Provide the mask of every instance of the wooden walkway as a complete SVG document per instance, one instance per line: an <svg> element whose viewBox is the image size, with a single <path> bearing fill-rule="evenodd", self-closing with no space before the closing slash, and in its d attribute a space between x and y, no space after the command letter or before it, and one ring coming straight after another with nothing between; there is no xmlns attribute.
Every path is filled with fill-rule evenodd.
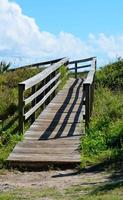
<svg viewBox="0 0 123 200"><path fill-rule="evenodd" d="M70 78L65 86L54 98L48 105L31 126L28 131L24 135L24 139L16 145L13 151L8 158L10 165L18 167L19 166L39 168L43 166L47 166L51 164L60 166L71 165L80 163L80 156L79 149L80 139L82 131L81 132L83 105L83 79L78 79Z"/></svg>

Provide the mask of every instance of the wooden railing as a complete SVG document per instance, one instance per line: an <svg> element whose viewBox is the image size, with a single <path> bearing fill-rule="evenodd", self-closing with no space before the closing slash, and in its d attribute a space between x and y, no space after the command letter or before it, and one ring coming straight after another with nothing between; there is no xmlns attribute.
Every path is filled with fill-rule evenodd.
<svg viewBox="0 0 123 200"><path fill-rule="evenodd" d="M69 70L74 72L75 74L75 78L77 78L78 71L81 69L86 69L84 68L88 69L89 72L91 65L91 61L96 57L92 57L88 58L79 60L70 61L69 64L70 66L73 65L75 66L71 67L69 67ZM83 64L84 62L84 66Z"/></svg>
<svg viewBox="0 0 123 200"><path fill-rule="evenodd" d="M58 58L60 59L56 59L42 62L38 63L31 64L18 67L14 68L11 68L7 70L9 71L14 71L18 69L32 68L35 68L46 67L60 61L61 60L65 58Z"/></svg>
<svg viewBox="0 0 123 200"><path fill-rule="evenodd" d="M23 82L19 83L18 87L19 89L19 129L20 133L23 133L24 131L24 123L27 119L31 118L31 123L35 121L36 113L36 112L46 101L49 97L51 97L58 87L61 81L60 78L61 74L59 69L63 65L67 67L68 63L68 59L66 58L64 58L56 63L51 65L47 68L41 72L29 79ZM31 93L26 99L25 96L25 91L29 90L31 89ZM31 105L28 110L27 112L26 110L26 106L31 104ZM37 100L38 98L38 102Z"/></svg>
<svg viewBox="0 0 123 200"><path fill-rule="evenodd" d="M93 102L94 90L94 80L96 69L96 59L97 58L93 57L91 63L91 67L89 72L83 84L83 93L84 97L83 100L84 98L85 111L85 115L83 116L85 120L85 124L87 128L88 127L92 111Z"/></svg>
<svg viewBox="0 0 123 200"><path fill-rule="evenodd" d="M85 106L85 115L84 113L83 118L85 121L85 126L87 127L89 123L92 111L93 100L94 92L94 80L96 68L96 59L95 57L91 57L89 58L78 60L71 61L70 60L69 65L74 65L74 66L69 68L70 72L72 70L74 72L75 76L76 79L77 77L78 71L81 69L86 69L88 72L87 76L83 84L83 103Z"/></svg>
<svg viewBox="0 0 123 200"><path fill-rule="evenodd" d="M88 70L88 73L86 78L83 84L83 103L85 106L85 112L83 116L85 123L86 127L88 126L90 119L92 111L93 98L94 92L94 80L96 68L96 59L95 57L92 57L84 59L71 61L70 61L66 58L49 61L41 63L34 64L34 66L39 66L49 64L51 63L51 65L41 72L29 79L23 82L19 83L18 87L19 89L19 130L22 134L24 131L24 124L26 120L30 118L32 124L35 120L36 116L36 112L47 100L47 99L51 98L58 87L61 81L60 79L61 75L60 70L59 70L61 66L65 65L69 71L73 71L75 74L75 78L77 78L77 73L78 75L79 70L84 69ZM25 93L28 89L32 91L31 92L28 96L29 97L25 97ZM29 106L28 111L26 108L28 104ZM75 65L72 68L71 65ZM68 69L68 65L69 63L69 67Z"/></svg>

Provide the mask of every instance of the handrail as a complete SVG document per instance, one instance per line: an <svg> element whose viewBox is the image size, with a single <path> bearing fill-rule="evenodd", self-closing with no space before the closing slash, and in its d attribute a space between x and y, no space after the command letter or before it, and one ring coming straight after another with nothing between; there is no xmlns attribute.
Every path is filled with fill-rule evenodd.
<svg viewBox="0 0 123 200"><path fill-rule="evenodd" d="M63 65L63 64L68 62L68 60L69 59L65 58L56 63L52 65L36 75L28 79L27 80L20 83L19 84L19 85L23 85L25 90L26 90L31 87L37 84L47 77L49 75L55 71L62 65Z"/></svg>
<svg viewBox="0 0 123 200"><path fill-rule="evenodd" d="M60 59L55 59L47 61L45 61L38 63L31 64L22 66L15 68L11 68L7 70L9 71L14 71L18 69L31 68L35 67L38 68L41 66L50 65L51 65L63 59L64 58L58 58Z"/></svg>
<svg viewBox="0 0 123 200"><path fill-rule="evenodd" d="M69 72L71 70L75 70L75 78L77 78L78 69L88 68L92 66L93 65L89 62L91 61L96 58L94 57L88 57L90 58L76 60L72 61L69 61L69 65L74 65L74 67L70 68L69 66ZM80 66L77 64L81 63L83 63L81 64L86 63L85 65Z"/></svg>
<svg viewBox="0 0 123 200"><path fill-rule="evenodd" d="M24 121L31 117L31 122L34 122L35 120L35 113L37 109L41 107L50 96L55 92L61 81L60 80L61 73L59 72L60 67L64 65L67 66L68 62L68 58L65 58L52 65L41 72L34 76L18 84L19 94L19 129L20 133L23 133L24 131ZM32 91L29 97L25 98L24 92L28 89L30 89L31 87L31 91ZM32 105L30 109L25 113L25 106L30 103ZM40 88L37 91L36 87L38 85L39 87L39 84L42 84ZM39 100L37 103L37 98L39 98Z"/></svg>
<svg viewBox="0 0 123 200"><path fill-rule="evenodd" d="M93 58L96 58L94 57L88 57L90 58L76 60L68 62L70 63L68 64L73 64L78 63L85 62L93 60Z"/></svg>
<svg viewBox="0 0 123 200"><path fill-rule="evenodd" d="M92 107L94 92L94 80L96 69L96 57L91 57L84 59L71 61L69 62L68 58L64 58L60 60L59 61L59 58L57 63L52 64L41 72L34 76L18 84L19 92L19 130L22 134L24 131L24 123L30 116L32 124L35 120L36 116L36 110L42 106L46 101L48 99L53 95L60 83L60 80L61 74L59 70L62 65L63 65L67 66L67 69L71 70L75 70L75 78L77 78L77 75L78 69L91 67L84 82L83 83L83 104L85 104L85 115L83 116L85 120L85 123L86 127L88 126L90 119L92 111ZM31 94L27 97L25 99L25 91L29 89L31 89ZM25 107L31 103L31 108L29 108L27 112L25 108ZM76 65L72 68L68 68L68 63L70 65ZM78 63L82 63L86 63L86 64L79 66ZM48 63L50 61L48 61L44 63ZM91 63L87 63L85 62L89 62ZM37 88L38 85L38 90Z"/></svg>
<svg viewBox="0 0 123 200"><path fill-rule="evenodd" d="M85 123L86 127L88 127L92 111L93 104L94 88L94 80L96 69L96 59L95 57L92 59L91 68L84 82L83 83L83 90L85 109L85 116L84 114Z"/></svg>

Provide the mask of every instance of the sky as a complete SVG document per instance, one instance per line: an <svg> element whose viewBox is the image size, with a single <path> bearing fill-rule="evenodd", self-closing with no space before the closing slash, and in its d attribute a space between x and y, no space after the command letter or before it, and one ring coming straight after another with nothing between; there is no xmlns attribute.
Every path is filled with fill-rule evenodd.
<svg viewBox="0 0 123 200"><path fill-rule="evenodd" d="M123 27L122 23L123 17L123 1L121 0L82 0L11 0L0 0L0 59L10 60L15 65L22 65L61 57L65 56L70 58L70 60L94 56L97 56L98 66L101 66L106 63L111 62L119 57L123 57Z"/></svg>

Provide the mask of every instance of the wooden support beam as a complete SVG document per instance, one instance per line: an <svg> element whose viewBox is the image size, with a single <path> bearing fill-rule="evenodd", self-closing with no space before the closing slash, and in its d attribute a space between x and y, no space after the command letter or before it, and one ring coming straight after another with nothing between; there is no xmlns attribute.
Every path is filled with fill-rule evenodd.
<svg viewBox="0 0 123 200"><path fill-rule="evenodd" d="M18 98L18 104L19 118L19 133L21 134L22 133L23 135L24 131L24 95L25 85L21 84L18 84L18 95L19 93Z"/></svg>
<svg viewBox="0 0 123 200"><path fill-rule="evenodd" d="M77 78L77 62L75 62L75 78Z"/></svg>

